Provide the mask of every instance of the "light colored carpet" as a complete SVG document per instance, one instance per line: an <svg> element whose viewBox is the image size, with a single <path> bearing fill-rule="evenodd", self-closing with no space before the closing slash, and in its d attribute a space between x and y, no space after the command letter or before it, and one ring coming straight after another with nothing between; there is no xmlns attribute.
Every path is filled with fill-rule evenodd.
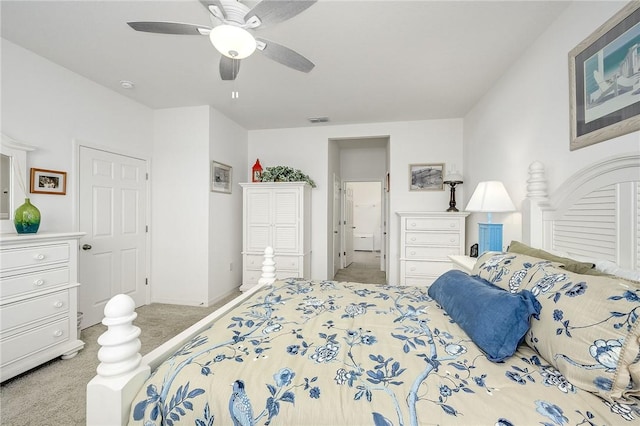
<svg viewBox="0 0 640 426"><path fill-rule="evenodd" d="M384 271L380 271L380 252L355 251L353 261L347 268L338 270L334 278L335 281L380 284L386 284L386 275Z"/></svg>
<svg viewBox="0 0 640 426"><path fill-rule="evenodd" d="M81 338L86 344L84 349L74 358L67 360L55 359L5 382L0 387L0 424L7 426L35 425L40 426L72 426L85 424L86 384L95 376L98 363L97 354L98 350L97 339L107 329L101 323L82 330ZM141 351L143 355L204 317L241 293L237 292L209 308L161 304L151 304L137 309L138 317L133 323L142 329L140 338L142 345Z"/></svg>

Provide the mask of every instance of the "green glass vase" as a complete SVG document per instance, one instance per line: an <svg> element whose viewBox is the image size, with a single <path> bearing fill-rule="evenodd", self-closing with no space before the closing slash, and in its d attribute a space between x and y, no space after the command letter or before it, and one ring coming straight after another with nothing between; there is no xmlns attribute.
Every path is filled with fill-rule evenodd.
<svg viewBox="0 0 640 426"><path fill-rule="evenodd" d="M32 205L29 198L25 198L25 202L16 209L14 216L14 223L17 233L20 234L36 233L40 225L41 216L38 208Z"/></svg>

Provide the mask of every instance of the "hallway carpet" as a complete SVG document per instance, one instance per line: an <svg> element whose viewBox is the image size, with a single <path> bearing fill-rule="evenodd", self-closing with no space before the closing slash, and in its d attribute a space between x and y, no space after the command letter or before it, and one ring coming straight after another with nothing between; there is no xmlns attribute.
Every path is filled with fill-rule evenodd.
<svg viewBox="0 0 640 426"><path fill-rule="evenodd" d="M346 268L338 270L334 278L335 281L380 284L386 284L386 275L384 271L380 271L380 252L355 251L353 262Z"/></svg>

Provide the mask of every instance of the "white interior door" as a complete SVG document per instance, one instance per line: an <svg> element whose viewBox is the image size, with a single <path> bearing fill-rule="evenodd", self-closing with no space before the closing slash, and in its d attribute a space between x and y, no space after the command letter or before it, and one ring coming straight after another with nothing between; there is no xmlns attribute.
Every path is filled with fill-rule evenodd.
<svg viewBox="0 0 640 426"><path fill-rule="evenodd" d="M133 298L137 306L146 304L147 250L146 222L147 192L147 161L82 146L79 149L79 229L87 234L79 241L81 246L79 264L80 287L79 308L84 314L83 328L101 322L105 304L113 296L120 293L127 294Z"/></svg>
<svg viewBox="0 0 640 426"><path fill-rule="evenodd" d="M340 220L341 222L340 213L341 204L340 189L340 177L334 174L333 177L333 215L332 219L333 227L332 231L333 233L333 275L335 275L341 266L340 262L341 258L340 253Z"/></svg>
<svg viewBox="0 0 640 426"><path fill-rule="evenodd" d="M343 260L343 268L347 267L353 262L354 252L354 246L353 242L354 236L353 205L353 188L348 184L346 183L344 193L345 193L344 200L344 213L343 236L344 255Z"/></svg>

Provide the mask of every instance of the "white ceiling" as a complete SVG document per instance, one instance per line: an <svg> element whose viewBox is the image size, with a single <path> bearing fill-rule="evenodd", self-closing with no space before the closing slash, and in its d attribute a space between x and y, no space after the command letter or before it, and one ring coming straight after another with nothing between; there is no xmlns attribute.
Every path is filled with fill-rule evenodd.
<svg viewBox="0 0 640 426"><path fill-rule="evenodd" d="M538 37L570 3L563 1L427 1L321 0L303 13L279 25L262 30L259 35L296 50L317 65L309 75L289 69L257 53L243 61L236 81L221 81L218 72L219 54L206 37L151 34L135 32L125 24L129 21L173 21L210 25L208 11L196 0L11 1L1 0L1 36L85 77L152 108L211 105L247 129L279 128L309 126L308 117L328 116L331 124L344 124L462 117L534 40ZM136 87L129 91L120 87L120 80L132 80ZM239 91L239 99L231 99L231 91Z"/></svg>

